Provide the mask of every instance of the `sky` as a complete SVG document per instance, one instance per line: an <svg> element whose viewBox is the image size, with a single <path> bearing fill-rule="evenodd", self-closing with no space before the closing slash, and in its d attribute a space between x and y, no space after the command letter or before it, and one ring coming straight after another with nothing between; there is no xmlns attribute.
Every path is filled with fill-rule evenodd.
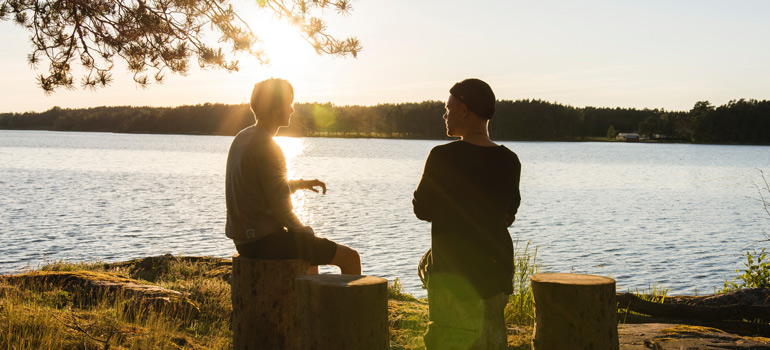
<svg viewBox="0 0 770 350"><path fill-rule="evenodd" d="M581 107L661 108L668 110L689 110L698 100L720 105L734 99L770 99L770 1L654 0L639 1L589 0L500 1L492 0L461 1L451 0L352 0L353 11L344 17L331 10L324 13L330 32L338 37L357 36L364 46L357 58L318 56L291 26L258 9L255 0L230 0L263 40L272 64L265 66L248 57L240 57L241 71L230 73L220 70L201 70L193 60L187 76L168 75L165 82L142 89L133 82L131 73L119 67L113 73L114 81L109 87L92 90L58 90L48 97L36 84L35 77L48 68L44 64L33 70L25 60L31 49L28 32L9 21L0 21L0 39L4 45L0 53L0 112L46 111L52 107L81 108L100 106L170 106L215 103L237 104L247 102L254 83L272 76L287 79L295 86L295 102L330 102L337 105L366 105L434 100L446 101L451 85L466 78L479 78L489 82L499 100L538 99Z"/></svg>

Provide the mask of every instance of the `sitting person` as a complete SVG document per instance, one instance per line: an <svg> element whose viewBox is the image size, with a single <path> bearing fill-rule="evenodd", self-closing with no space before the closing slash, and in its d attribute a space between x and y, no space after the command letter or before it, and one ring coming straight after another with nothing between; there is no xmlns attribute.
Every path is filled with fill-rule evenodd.
<svg viewBox="0 0 770 350"><path fill-rule="evenodd" d="M301 259L309 262L311 266L309 273L318 273L318 265L334 265L339 267L342 274L361 275L361 264L358 252L344 245L316 236L312 228L303 224L292 211L291 195L295 190L304 189L326 193L326 184L318 180L287 180L287 171L285 157L280 147L273 139L279 128L288 126L293 109L293 87L284 79L269 79L256 84L249 103L257 123L240 131L233 140L227 159L226 174L226 200L227 212L226 235L234 241L238 253L243 257L258 259Z"/></svg>

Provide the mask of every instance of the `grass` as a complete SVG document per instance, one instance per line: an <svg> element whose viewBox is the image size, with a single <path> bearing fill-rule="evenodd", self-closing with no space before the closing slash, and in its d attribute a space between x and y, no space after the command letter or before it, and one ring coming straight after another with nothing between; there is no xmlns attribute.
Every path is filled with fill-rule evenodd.
<svg viewBox="0 0 770 350"><path fill-rule="evenodd" d="M641 299L646 301L658 303L664 303L669 291L670 290L657 285L657 283L644 290L637 289L634 294ZM629 315L640 316L647 316L642 314L635 312L625 308L622 305L618 305L618 322L622 324L626 323ZM632 293L629 289L627 293Z"/></svg>
<svg viewBox="0 0 770 350"><path fill-rule="evenodd" d="M658 286L657 283L648 288L647 290L643 290L641 291L637 289L635 293L638 297L644 300L652 302L660 303L664 303L669 291L669 289Z"/></svg>
<svg viewBox="0 0 770 350"><path fill-rule="evenodd" d="M518 239L514 244L514 264L513 291L506 306L505 313L506 323L529 326L534 325L534 301L531 290L530 277L539 271L539 267L536 263L537 248L531 249L529 241L522 247Z"/></svg>
<svg viewBox="0 0 770 350"><path fill-rule="evenodd" d="M168 255L109 264L99 262L87 263L52 262L21 277L35 283L21 283L19 276L0 276L0 350L45 349L230 349L232 334L230 327L231 305L228 278L231 265L230 260L206 257L176 257ZM422 337L428 325L428 305L426 299L418 299L403 291L399 279L389 284L389 312L391 349L425 349ZM528 245L516 250L516 275L514 279L514 292L506 309L506 319L509 329L509 349L529 349L532 330L532 300L528 277L537 270L534 253ZM137 304L134 295L117 290L106 289L96 293L83 285L72 282L72 276L111 281L124 281L128 279L184 293L186 299L200 311L194 314L177 312L175 308L151 308L144 304ZM53 278L57 276L70 276L66 278Z"/></svg>
<svg viewBox="0 0 770 350"><path fill-rule="evenodd" d="M154 309L142 305L137 307L132 296L119 292L95 294L54 279L34 285L25 285L11 280L8 276L0 278L0 349L225 349L229 348L231 339L230 322L231 307L228 282L219 277L211 275L211 271L230 262L221 259L207 258L183 259L179 258L169 258L156 269L142 269L143 260L113 264L94 263L84 264L54 263L43 267L41 273L59 271L85 271L84 276L110 278L117 275L185 293L201 309L196 318L172 312L167 309ZM152 280L137 278L142 275L147 276L149 270L153 270Z"/></svg>
<svg viewBox="0 0 770 350"><path fill-rule="evenodd" d="M426 349L422 337L427 329L428 321L428 305L427 300L403 301L390 299L388 303L388 317L390 326L391 348L400 349Z"/></svg>

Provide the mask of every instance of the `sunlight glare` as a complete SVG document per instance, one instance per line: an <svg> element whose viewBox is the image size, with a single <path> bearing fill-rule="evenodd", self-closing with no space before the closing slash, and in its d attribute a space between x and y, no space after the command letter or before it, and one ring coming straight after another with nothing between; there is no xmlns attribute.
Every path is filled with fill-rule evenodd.
<svg viewBox="0 0 770 350"><path fill-rule="evenodd" d="M246 11L242 15L252 29L262 41L269 60L269 64L262 66L258 65L244 66L243 72L240 76L247 80L246 83L252 84L258 81L273 77L286 79L292 82L300 79L306 75L306 71L309 60L317 56L311 45L303 39L299 29L286 21L273 17L262 11Z"/></svg>
<svg viewBox="0 0 770 350"><path fill-rule="evenodd" d="M280 146L286 158L287 172L287 179L295 179L301 177L296 172L294 168L295 158L304 153L306 146L303 138L289 137L274 137L275 142ZM291 197L292 204L295 213L304 224L311 225L313 222L313 214L308 209L305 204L307 200L307 192L299 190L293 193Z"/></svg>
<svg viewBox="0 0 770 350"><path fill-rule="evenodd" d="M308 195L307 191L300 190L295 192L291 196L293 210L299 219L306 225L312 226L314 223L314 217L313 212L309 210L308 206L306 204L308 199Z"/></svg>
<svg viewBox="0 0 770 350"><path fill-rule="evenodd" d="M274 137L274 139L281 148L286 158L287 163L289 163L296 157L302 154L305 148L304 144L303 139L294 137L284 137Z"/></svg>

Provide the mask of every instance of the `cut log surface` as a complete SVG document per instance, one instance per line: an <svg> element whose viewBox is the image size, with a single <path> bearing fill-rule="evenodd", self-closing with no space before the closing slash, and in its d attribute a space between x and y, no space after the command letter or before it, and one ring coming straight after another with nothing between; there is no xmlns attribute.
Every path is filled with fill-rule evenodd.
<svg viewBox="0 0 770 350"><path fill-rule="evenodd" d="M232 279L233 328L233 348L237 350L246 349L299 349L299 324L295 283L295 278L306 274L309 264L301 260L260 260L244 258L237 255L233 257Z"/></svg>
<svg viewBox="0 0 770 350"><path fill-rule="evenodd" d="M302 349L328 350L335 349L389 349L387 289L387 280L380 277L345 275L322 274L301 276L296 279L297 294L300 319L300 343Z"/></svg>
<svg viewBox="0 0 770 350"><path fill-rule="evenodd" d="M609 278L590 275L552 273L550 274L536 274L531 277L532 289L535 305L535 329L533 337L533 349L619 349L619 341L617 329L617 313L615 281Z"/></svg>

